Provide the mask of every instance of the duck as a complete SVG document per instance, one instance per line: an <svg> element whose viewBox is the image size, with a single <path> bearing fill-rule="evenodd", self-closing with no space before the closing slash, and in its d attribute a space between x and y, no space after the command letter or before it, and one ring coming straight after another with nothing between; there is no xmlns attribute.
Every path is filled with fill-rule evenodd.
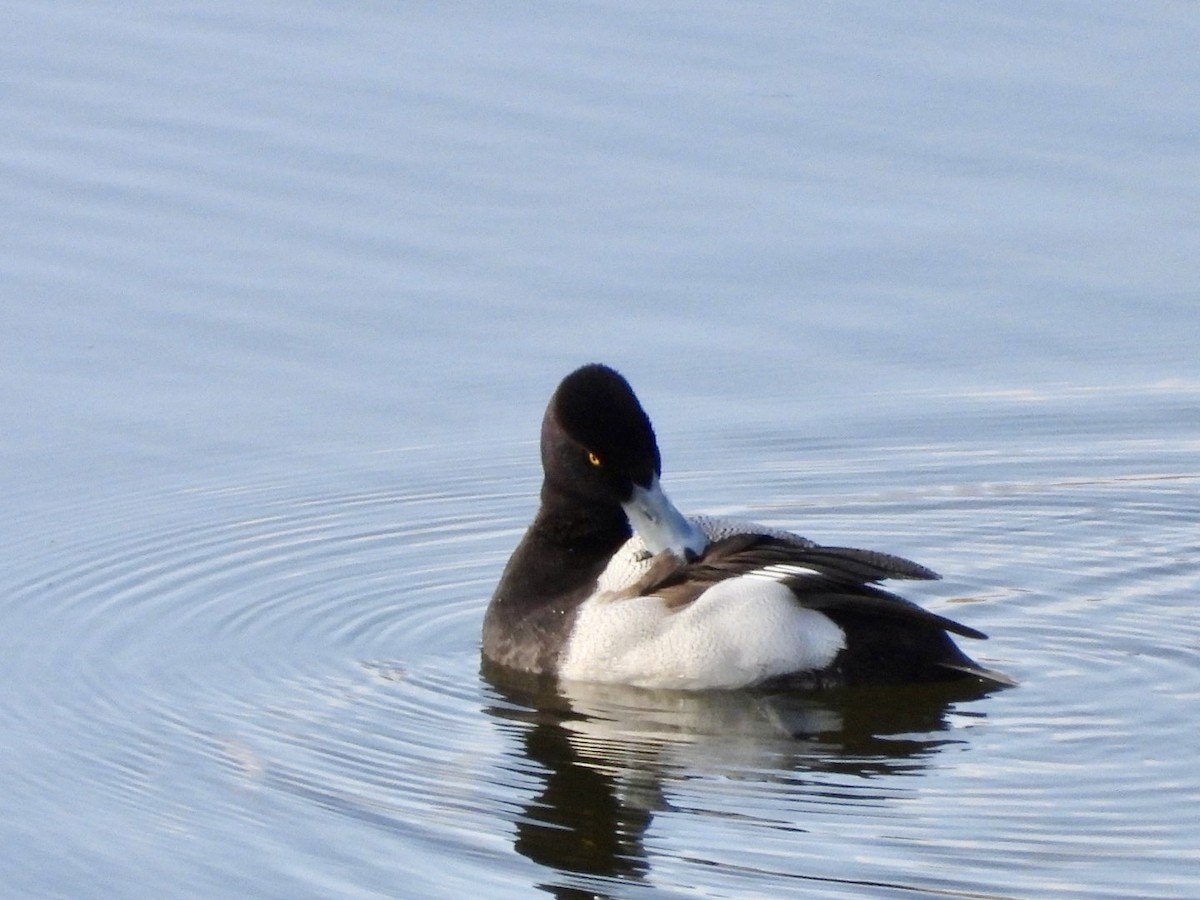
<svg viewBox="0 0 1200 900"><path fill-rule="evenodd" d="M974 662L950 637L984 639L982 632L930 611L879 586L886 579L931 580L941 576L915 562L883 552L822 545L789 531L723 517L683 515L670 500L661 485L662 461L653 425L627 380L612 367L593 362L566 375L551 396L541 424L540 451L543 474L537 511L504 567L483 617L481 650L485 663L524 675L643 688L691 691L922 683L972 679L1002 686L1014 683L1007 675Z"/></svg>

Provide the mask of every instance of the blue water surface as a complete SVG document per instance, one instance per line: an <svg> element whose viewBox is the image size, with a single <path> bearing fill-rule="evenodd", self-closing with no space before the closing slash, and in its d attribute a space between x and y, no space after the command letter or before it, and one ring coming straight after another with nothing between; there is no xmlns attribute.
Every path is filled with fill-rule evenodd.
<svg viewBox="0 0 1200 900"><path fill-rule="evenodd" d="M128 3L7 3L0 72L0 498L0 879L14 896L406 897L777 896L1186 897L1200 878L1192 716L1200 691L1200 628L1195 613L1200 427L1200 100L1200 19L1190 5L755 3L523 5ZM671 496L690 511L747 516L824 540L910 555L946 575L912 597L993 636L969 651L1021 679L1019 688L973 698L893 693L793 698L781 708L746 701L575 689L532 697L479 672L478 627L491 587L536 503L538 422L559 377L596 359L628 375L657 424Z"/></svg>

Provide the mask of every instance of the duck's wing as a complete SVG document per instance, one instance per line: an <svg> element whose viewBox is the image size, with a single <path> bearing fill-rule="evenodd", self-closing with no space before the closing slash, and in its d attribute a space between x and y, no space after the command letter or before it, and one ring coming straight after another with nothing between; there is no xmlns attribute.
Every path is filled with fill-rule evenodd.
<svg viewBox="0 0 1200 900"><path fill-rule="evenodd" d="M758 542L738 554L739 558L758 567L789 566L815 571L839 581L854 584L869 584L892 578L915 580L940 580L939 574L911 560L877 551L796 543L788 540L765 536Z"/></svg>
<svg viewBox="0 0 1200 900"><path fill-rule="evenodd" d="M986 635L874 586L876 582L889 578L932 580L940 577L935 572L906 559L874 551L815 545L804 541L757 534L739 534L713 542L701 558L687 563L668 551L658 555L642 578L622 592L621 596L659 595L672 609L689 605L712 585L729 578L747 576L768 578L789 586L801 606L829 613L857 613L917 622L966 637L984 639Z"/></svg>

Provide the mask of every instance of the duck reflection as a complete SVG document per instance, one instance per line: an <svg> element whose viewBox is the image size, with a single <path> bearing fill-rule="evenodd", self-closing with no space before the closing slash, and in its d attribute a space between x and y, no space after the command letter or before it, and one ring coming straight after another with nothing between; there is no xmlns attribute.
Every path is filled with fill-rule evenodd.
<svg viewBox="0 0 1200 900"><path fill-rule="evenodd" d="M725 772L775 782L788 792L819 789L824 798L832 798L827 772L864 779L883 774L919 774L942 747L959 741L948 733L954 704L984 696L989 688L960 682L906 687L840 689L814 693L751 691L702 693L642 690L623 686L558 683L485 664L482 671L494 699L486 711L520 736L513 769L538 776L542 786L516 817L514 849L531 860L557 872L557 879L540 887L558 898L606 897L613 884L643 882L651 866L644 838L655 814L671 808L663 786L695 772ZM865 795L856 789L851 800L861 802ZM956 709L958 718L971 711Z"/></svg>

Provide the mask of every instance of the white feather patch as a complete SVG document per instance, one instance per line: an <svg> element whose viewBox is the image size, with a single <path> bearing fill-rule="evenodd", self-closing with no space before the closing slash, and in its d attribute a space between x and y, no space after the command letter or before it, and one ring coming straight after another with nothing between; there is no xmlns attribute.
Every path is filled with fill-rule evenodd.
<svg viewBox="0 0 1200 900"><path fill-rule="evenodd" d="M686 607L672 611L656 596L615 600L594 596L580 607L559 675L572 680L619 683L651 688L689 689L742 688L783 674L825 668L844 646L844 633L822 613L800 607L789 588L771 579L743 576L719 582Z"/></svg>
<svg viewBox="0 0 1200 900"><path fill-rule="evenodd" d="M656 596L612 600L612 594L634 583L649 567L650 559L636 535L617 553L598 581L596 594L581 605L560 668L560 676L569 680L628 684L648 688L697 689L729 689L746 687L780 675L825 668L844 647L844 632L824 614L798 606L792 592L777 579L809 572L798 566L780 566L719 582L682 609L671 610ZM736 521L698 517L693 521L713 540L748 531L796 538L786 532Z"/></svg>

